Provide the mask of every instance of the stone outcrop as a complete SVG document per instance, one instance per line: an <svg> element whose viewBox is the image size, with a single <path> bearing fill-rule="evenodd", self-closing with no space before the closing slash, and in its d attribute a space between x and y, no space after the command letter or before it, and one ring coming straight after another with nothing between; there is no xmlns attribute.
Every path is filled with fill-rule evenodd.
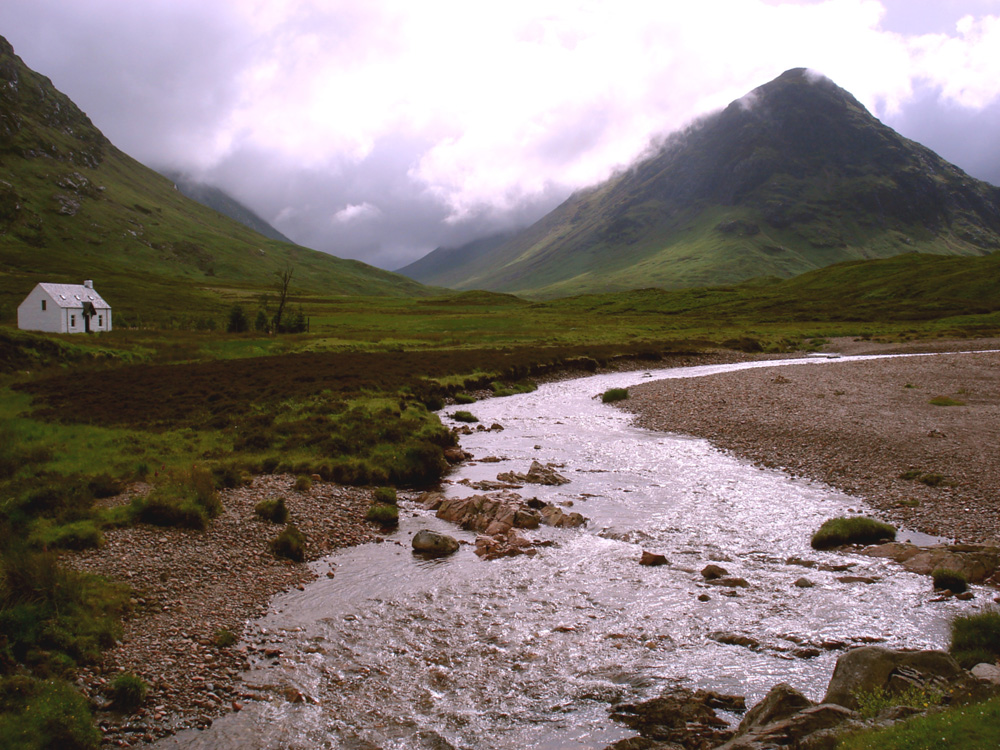
<svg viewBox="0 0 1000 750"><path fill-rule="evenodd" d="M896 651L877 646L870 646L851 650L841 656L838 660L823 703L832 703L852 709L858 709L857 692L869 692L878 689L891 693L900 692L911 686L939 688L957 681L964 675L964 671L949 654L939 651Z"/></svg>
<svg viewBox="0 0 1000 750"><path fill-rule="evenodd" d="M865 555L891 559L901 564L906 569L917 574L930 575L936 568L944 568L961 573L969 583L1000 586L1000 547L985 545L959 544L922 547L913 544L893 542L866 548L860 552Z"/></svg>
<svg viewBox="0 0 1000 750"><path fill-rule="evenodd" d="M550 486L556 486L566 484L571 481L554 470L558 467L554 464L548 464L544 465L537 461L533 461L527 473L505 472L497 475L497 481L525 484L536 484Z"/></svg>
<svg viewBox="0 0 1000 750"><path fill-rule="evenodd" d="M668 747L702 750L716 747L733 735L726 722L716 714L716 709L742 711L745 707L744 698L737 696L731 696L703 690L694 691L684 688L665 691L661 696L641 703L620 705L613 710L612 718L641 733L643 738L659 743L670 743ZM650 748L662 746L654 744L646 744Z"/></svg>
<svg viewBox="0 0 1000 750"><path fill-rule="evenodd" d="M414 552L432 556L442 556L451 554L459 549L459 542L451 536L425 529L417 532L412 539L412 545Z"/></svg>

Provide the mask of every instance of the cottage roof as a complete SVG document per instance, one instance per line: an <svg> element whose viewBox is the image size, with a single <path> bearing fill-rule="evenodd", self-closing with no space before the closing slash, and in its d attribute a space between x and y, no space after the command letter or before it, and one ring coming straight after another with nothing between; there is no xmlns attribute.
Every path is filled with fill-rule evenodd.
<svg viewBox="0 0 1000 750"><path fill-rule="evenodd" d="M73 284L43 283L38 284L53 300L59 306L63 308L82 308L85 302L91 302L95 309L111 309L110 305L92 288L83 285Z"/></svg>

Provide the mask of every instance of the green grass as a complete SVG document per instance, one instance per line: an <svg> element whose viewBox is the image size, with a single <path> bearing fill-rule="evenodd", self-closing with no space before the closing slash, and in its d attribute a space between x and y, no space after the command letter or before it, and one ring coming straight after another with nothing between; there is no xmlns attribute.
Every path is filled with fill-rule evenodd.
<svg viewBox="0 0 1000 750"><path fill-rule="evenodd" d="M284 496L275 498L269 498L258 502L255 506L255 513L263 519L273 523L283 524L287 522L289 515Z"/></svg>
<svg viewBox="0 0 1000 750"><path fill-rule="evenodd" d="M306 539L304 535L295 525L290 523L282 531L269 545L272 552L276 557L285 558L297 562L302 562L305 557L305 549Z"/></svg>
<svg viewBox="0 0 1000 750"><path fill-rule="evenodd" d="M837 750L928 750L940 748L951 750L978 750L1000 747L1000 698L994 698L982 703L959 707L912 718L885 729L864 732L846 737L838 743Z"/></svg>
<svg viewBox="0 0 1000 750"><path fill-rule="evenodd" d="M613 388L605 391L602 395L601 399L603 403L611 403L628 399L629 395L627 388Z"/></svg>
<svg viewBox="0 0 1000 750"><path fill-rule="evenodd" d="M840 517L827 520L811 538L811 546L816 549L828 549L848 544L871 544L895 539L896 530L893 526L868 518L857 516L855 517Z"/></svg>
<svg viewBox="0 0 1000 750"><path fill-rule="evenodd" d="M51 679L38 679L24 675L0 676L0 746L8 750L36 750L43 748L66 750L96 750L100 745L101 733L93 723L87 700L66 681Z"/></svg>
<svg viewBox="0 0 1000 750"><path fill-rule="evenodd" d="M376 523L386 528L393 528L398 525L398 509L396 505L377 502L370 507L366 514L366 520Z"/></svg>
<svg viewBox="0 0 1000 750"><path fill-rule="evenodd" d="M112 704L115 709L124 713L134 713L142 704L146 698L148 687L142 679L132 673L126 672L117 675L111 682Z"/></svg>
<svg viewBox="0 0 1000 750"><path fill-rule="evenodd" d="M858 704L858 711L864 719L872 719L887 708L899 706L909 706L922 711L941 703L943 696L943 692L930 688L913 685L901 692L895 692L891 693L882 687L877 687L870 691L863 691L853 694Z"/></svg>
<svg viewBox="0 0 1000 750"><path fill-rule="evenodd" d="M471 423L479 422L479 419L469 411L460 410L455 412L451 415L453 419L460 422Z"/></svg>
<svg viewBox="0 0 1000 750"><path fill-rule="evenodd" d="M959 616L952 621L950 652L963 667L968 669L981 662L993 663L1000 660L1000 610L992 609L977 613Z"/></svg>
<svg viewBox="0 0 1000 750"><path fill-rule="evenodd" d="M939 590L948 590L956 594L965 592L968 588L968 582L964 574L954 570L943 568L937 568L932 571L933 588Z"/></svg>
<svg viewBox="0 0 1000 750"><path fill-rule="evenodd" d="M953 399L948 396L938 396L929 400L929 404L937 406L965 406L965 402Z"/></svg>

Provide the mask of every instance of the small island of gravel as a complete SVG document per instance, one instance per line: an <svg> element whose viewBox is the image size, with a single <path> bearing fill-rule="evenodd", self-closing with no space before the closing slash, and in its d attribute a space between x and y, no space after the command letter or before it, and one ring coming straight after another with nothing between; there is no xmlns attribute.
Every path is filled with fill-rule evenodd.
<svg viewBox="0 0 1000 750"><path fill-rule="evenodd" d="M904 528L967 542L1000 544L1000 353L981 351L974 353L805 363L724 373L700 378L656 381L631 388L622 407L635 413L640 427L705 437L721 448L760 464L824 482L869 502L882 517ZM1000 341L977 341L972 348L968 342L951 342L952 349L1000 349ZM879 348L868 344L859 353L877 353ZM848 341L843 353L854 353Z"/></svg>

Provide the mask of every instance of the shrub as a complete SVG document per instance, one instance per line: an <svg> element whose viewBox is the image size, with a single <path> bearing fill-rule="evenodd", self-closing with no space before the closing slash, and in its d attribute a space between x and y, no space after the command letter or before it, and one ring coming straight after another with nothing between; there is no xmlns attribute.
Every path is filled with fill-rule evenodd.
<svg viewBox="0 0 1000 750"><path fill-rule="evenodd" d="M255 507L255 513L262 518L273 523L285 523L288 519L289 514L286 506L284 497L268 498L257 503Z"/></svg>
<svg viewBox="0 0 1000 750"><path fill-rule="evenodd" d="M475 403L477 401L476 397L470 394L464 393L459 393L454 396L454 399L457 404L464 405Z"/></svg>
<svg viewBox="0 0 1000 750"><path fill-rule="evenodd" d="M275 556L299 562L304 561L306 538L295 525L290 523L285 528L275 539L270 542L270 549Z"/></svg>
<svg viewBox="0 0 1000 750"><path fill-rule="evenodd" d="M294 490L302 492L310 490L312 486L312 480L310 476L301 473L296 479L294 485Z"/></svg>
<svg viewBox="0 0 1000 750"><path fill-rule="evenodd" d="M227 628L220 628L215 634L213 641L214 645L218 648L227 648L238 642L238 637Z"/></svg>
<svg viewBox="0 0 1000 750"><path fill-rule="evenodd" d="M627 388L610 388L602 394L602 403L610 403L627 399L629 396Z"/></svg>
<svg viewBox="0 0 1000 750"><path fill-rule="evenodd" d="M466 411L456 411L452 416L453 419L457 421L469 423L474 423L480 420L471 413L472 412Z"/></svg>
<svg viewBox="0 0 1000 750"><path fill-rule="evenodd" d="M41 680L23 675L0 677L0 748L58 748L62 750L96 750L100 743L101 733L93 723L87 700L67 682L55 679Z"/></svg>
<svg viewBox="0 0 1000 750"><path fill-rule="evenodd" d="M394 487L379 487L375 489L373 494L375 502L390 505L396 505L398 501L397 493Z"/></svg>
<svg viewBox="0 0 1000 750"><path fill-rule="evenodd" d="M124 713L131 713L138 709L145 700L147 693L147 686L144 681L133 673L126 672L116 676L111 683L113 708Z"/></svg>
<svg viewBox="0 0 1000 750"><path fill-rule="evenodd" d="M963 667L970 668L983 661L994 663L1000 655L1000 610L993 609L969 615L958 616L951 622L951 637L950 652Z"/></svg>
<svg viewBox="0 0 1000 750"><path fill-rule="evenodd" d="M868 544L885 541L891 541L895 539L896 529L892 526L869 518L857 516L858 517L840 517L827 520L812 537L811 546L816 549L827 549L848 544Z"/></svg>
<svg viewBox="0 0 1000 750"><path fill-rule="evenodd" d="M376 503L371 506L366 515L366 520L377 523L386 528L392 528L398 526L398 508L394 505Z"/></svg>
<svg viewBox="0 0 1000 750"><path fill-rule="evenodd" d="M961 593L967 590L968 586L968 582L964 574L954 570L943 568L937 568L932 571L933 588L940 590L949 590L954 593Z"/></svg>

